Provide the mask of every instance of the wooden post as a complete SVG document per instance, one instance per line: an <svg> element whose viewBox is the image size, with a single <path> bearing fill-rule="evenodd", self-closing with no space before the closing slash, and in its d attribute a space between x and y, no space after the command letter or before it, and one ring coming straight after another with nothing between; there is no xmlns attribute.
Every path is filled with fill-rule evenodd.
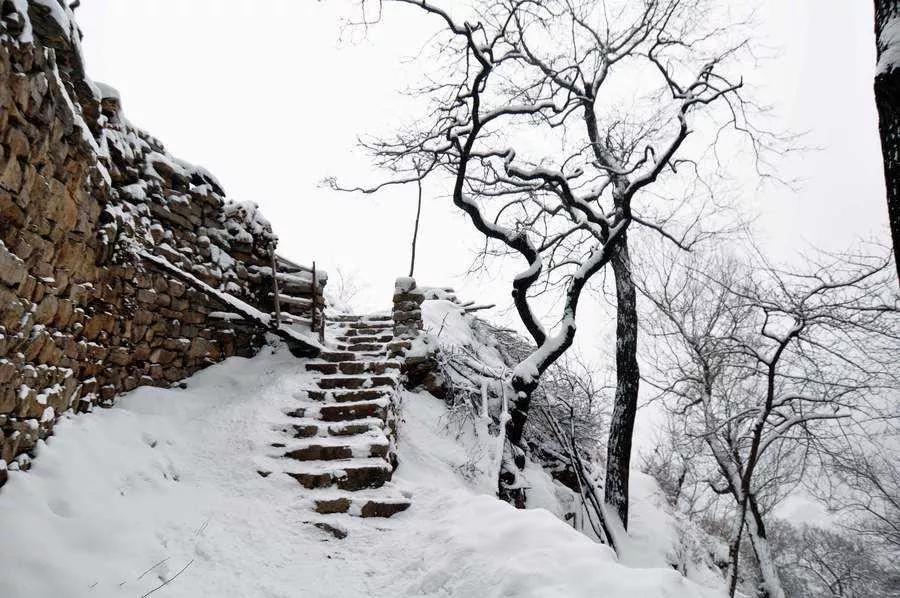
<svg viewBox="0 0 900 598"><path fill-rule="evenodd" d="M313 260L312 273L312 299L311 308L312 312L311 317L312 332L318 331L319 339L320 343L324 343L324 333L325 323L324 312L321 318L318 318L318 295L319 291L318 284L316 262Z"/></svg>
<svg viewBox="0 0 900 598"><path fill-rule="evenodd" d="M317 293L317 283L316 262L313 260L312 267L312 280L311 287L312 291L311 296L311 330L316 331L316 315Z"/></svg>
<svg viewBox="0 0 900 598"><path fill-rule="evenodd" d="M280 295L277 277L276 255L274 250L274 246L270 246L271 260L271 264L273 285L274 299L275 321L276 328L279 328L281 324L281 314L279 296Z"/></svg>

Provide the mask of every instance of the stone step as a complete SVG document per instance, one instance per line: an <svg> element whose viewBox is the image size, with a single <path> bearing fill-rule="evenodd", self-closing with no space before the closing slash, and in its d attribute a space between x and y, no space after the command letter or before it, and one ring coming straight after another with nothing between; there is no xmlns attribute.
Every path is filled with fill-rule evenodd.
<svg viewBox="0 0 900 598"><path fill-rule="evenodd" d="M340 348L346 351L359 353L360 352L370 352L383 354L387 349L387 345L384 343L354 343L340 346Z"/></svg>
<svg viewBox="0 0 900 598"><path fill-rule="evenodd" d="M286 458L301 461L314 461L343 460L357 458L372 458L376 457L387 458L391 446L384 434L379 431L373 431L368 433L352 436L316 438L292 442L279 448L286 448L282 456Z"/></svg>
<svg viewBox="0 0 900 598"><path fill-rule="evenodd" d="M312 497L315 512L323 515L345 513L361 517L390 517L409 508L412 504L409 498L398 493L387 493L380 490L372 492L359 491L352 493L348 492L326 491L320 496Z"/></svg>
<svg viewBox="0 0 900 598"><path fill-rule="evenodd" d="M373 400L315 405L305 405L287 413L289 417L310 418L328 422L341 422L371 418L377 418L383 421L387 420L389 399L382 398Z"/></svg>
<svg viewBox="0 0 900 598"><path fill-rule="evenodd" d="M329 403L338 403L355 402L379 399L384 398L390 399L393 390L386 388L365 388L363 389L331 389L327 390L319 389L313 389L305 391L307 399Z"/></svg>
<svg viewBox="0 0 900 598"><path fill-rule="evenodd" d="M293 478L305 488L310 489L333 487L351 491L380 487L391 478L393 467L383 458L356 458L333 461L319 461L299 462L285 469L284 473Z"/></svg>
<svg viewBox="0 0 900 598"><path fill-rule="evenodd" d="M377 326L361 326L334 328L330 328L336 335L350 337L367 336L385 334L393 334L393 325Z"/></svg>
<svg viewBox="0 0 900 598"><path fill-rule="evenodd" d="M355 361L358 356L354 353L346 351L324 350L319 353L318 358L325 361L332 362Z"/></svg>
<svg viewBox="0 0 900 598"><path fill-rule="evenodd" d="M339 314L340 315L330 316L326 319L330 322L346 323L365 322L376 322L380 323L385 322L393 322L393 316L390 314L375 314L361 315Z"/></svg>
<svg viewBox="0 0 900 598"><path fill-rule="evenodd" d="M349 375L366 373L377 374L384 374L390 371L399 371L400 365L399 361L388 361L349 361L325 363L320 363L310 362L306 364L307 371L312 371L328 375L343 374Z"/></svg>
<svg viewBox="0 0 900 598"><path fill-rule="evenodd" d="M333 389L364 389L378 387L384 387L395 388L397 381L395 377L376 375L372 376L361 375L357 376L340 376L322 377L318 379L317 384L319 388L324 390Z"/></svg>
<svg viewBox="0 0 900 598"><path fill-rule="evenodd" d="M334 337L337 342L349 344L372 343L386 343L392 341L394 338L393 334L385 334L381 335L338 335Z"/></svg>
<svg viewBox="0 0 900 598"><path fill-rule="evenodd" d="M380 418L363 418L350 421L330 422L324 422L318 419L306 418L292 418L291 423L275 427L276 431L289 435L293 438L342 437L378 432L383 433L382 427L384 423Z"/></svg>

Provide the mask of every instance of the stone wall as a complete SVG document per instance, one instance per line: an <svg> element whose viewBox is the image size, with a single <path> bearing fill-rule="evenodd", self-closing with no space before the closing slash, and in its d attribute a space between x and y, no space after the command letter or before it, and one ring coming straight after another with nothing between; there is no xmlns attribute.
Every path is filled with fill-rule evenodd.
<svg viewBox="0 0 900 598"><path fill-rule="evenodd" d="M95 405L109 405L117 394L145 384L166 386L230 355L252 355L264 341L264 327L234 317L219 293L201 291L140 256L142 251L152 253L205 284L267 311L271 310L271 256L277 240L253 204L228 202L219 183L208 172L170 156L160 142L126 121L117 91L87 78L79 48L80 36L70 10L62 4L47 7L50 0L0 0L0 415L0 486L5 481L7 469L26 468L36 441L49 435L59 414L69 409L88 411Z"/></svg>
<svg viewBox="0 0 900 598"><path fill-rule="evenodd" d="M393 299L394 342L390 346L391 352L402 359L401 371L405 388L411 390L423 388L440 397L440 388L442 383L436 358L436 347L425 333L421 305L431 294L430 289L420 288L412 277L401 277L396 280Z"/></svg>

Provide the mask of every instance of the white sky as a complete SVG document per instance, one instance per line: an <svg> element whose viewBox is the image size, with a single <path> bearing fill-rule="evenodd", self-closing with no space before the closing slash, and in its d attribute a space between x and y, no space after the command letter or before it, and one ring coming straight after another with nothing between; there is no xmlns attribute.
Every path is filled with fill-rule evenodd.
<svg viewBox="0 0 900 598"><path fill-rule="evenodd" d="M303 263L316 262L334 275L337 265L369 286L359 298L362 308L387 309L395 277L406 274L416 189L396 188L377 197L336 193L317 186L322 177L333 175L348 183L372 180L365 157L354 150L356 135L382 132L402 118L408 102L396 92L408 84L411 67L402 60L416 52L437 21L423 19L413 10L396 10L361 42L341 41L340 16L348 15L349 0L84 0L76 13L85 36L83 44L89 76L119 88L127 118L160 139L177 157L208 167L234 199L257 201L281 238L280 253ZM767 247L780 257L812 244L839 249L861 236L887 238L887 223L874 102L871 87L875 61L871 3L854 0L759 0L762 39L779 51L780 57L745 73L747 83L764 87L787 129L810 132L805 144L823 148L784 165L785 177L803 177L807 181L800 193L768 192L756 200L762 214L757 227ZM482 279L462 278L480 239L447 199L431 199L424 207L417 266L419 283L455 286L464 298L508 304L509 274L496 272ZM588 305L579 314L581 346L605 344L613 324Z"/></svg>

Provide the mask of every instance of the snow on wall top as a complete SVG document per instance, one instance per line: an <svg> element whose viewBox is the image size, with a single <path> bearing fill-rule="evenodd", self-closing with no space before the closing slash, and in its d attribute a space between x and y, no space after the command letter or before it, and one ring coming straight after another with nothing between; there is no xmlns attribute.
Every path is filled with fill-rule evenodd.
<svg viewBox="0 0 900 598"><path fill-rule="evenodd" d="M120 92L115 88L107 84L98 81L94 81L94 84L96 87L100 97L100 99L112 98L112 99L120 100Z"/></svg>
<svg viewBox="0 0 900 598"><path fill-rule="evenodd" d="M56 21L60 29L70 42L76 43L80 42L80 35L79 30L75 22L74 14L67 4L63 3L59 0L30 0L32 4L39 5L47 9L51 18Z"/></svg>

